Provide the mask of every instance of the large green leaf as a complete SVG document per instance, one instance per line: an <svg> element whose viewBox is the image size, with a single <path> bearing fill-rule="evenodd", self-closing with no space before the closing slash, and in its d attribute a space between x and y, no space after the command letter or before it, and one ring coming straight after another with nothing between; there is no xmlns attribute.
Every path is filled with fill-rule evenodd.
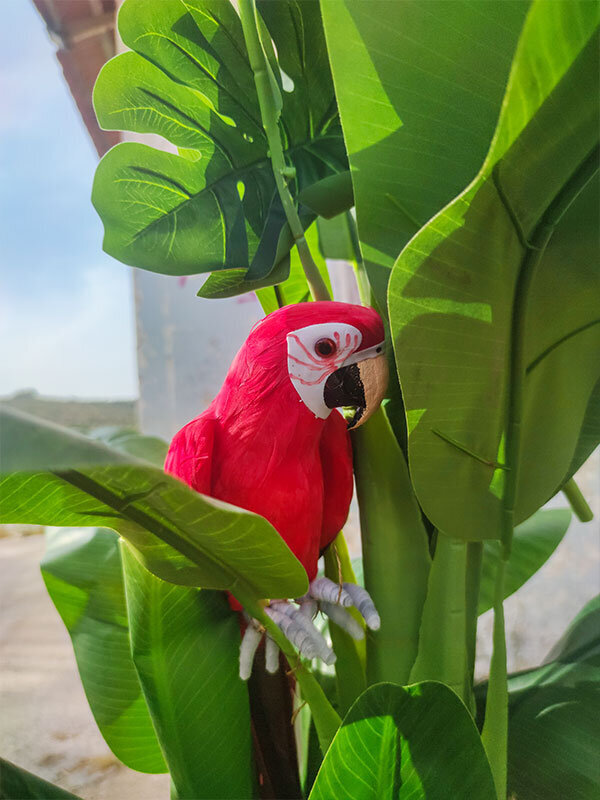
<svg viewBox="0 0 600 800"><path fill-rule="evenodd" d="M159 469L60 427L2 408L0 414L1 469L5 476L0 483L2 521L6 523L32 523L57 526L102 526L114 529L136 548L136 553L148 569L159 577L174 583L227 590L256 598L299 596L307 590L306 572L265 518L199 494Z"/></svg>
<svg viewBox="0 0 600 800"><path fill-rule="evenodd" d="M43 779L4 759L0 758L0 800L80 800L77 796Z"/></svg>
<svg viewBox="0 0 600 800"><path fill-rule="evenodd" d="M253 770L247 685L237 676L240 633L238 618L232 614L224 594L177 586L162 581L149 573L132 554L126 543L122 548L132 652L139 677L165 756L176 792L179 799L248 798L252 797Z"/></svg>
<svg viewBox="0 0 600 800"><path fill-rule="evenodd" d="M539 510L529 519L515 528L510 557L505 569L504 596L508 597L516 591L538 571L548 560L562 540L569 526L571 519L571 511L566 509ZM498 563L502 556L501 544L497 541L486 541L484 545L478 613L482 614L493 606L494 588Z"/></svg>
<svg viewBox="0 0 600 800"><path fill-rule="evenodd" d="M600 794L600 763L597 752L597 734L600 715L600 595L586 605L541 667L509 676L509 722L508 783L510 792L521 800L594 800ZM478 686L479 704L482 711L487 686Z"/></svg>
<svg viewBox="0 0 600 800"><path fill-rule="evenodd" d="M404 0L394 3L383 0L322 0L323 19L354 187L359 237L368 273L380 307L385 311L387 278L399 252L415 232L459 192L475 176L485 156L495 126L513 53L529 2L464 2L456 0Z"/></svg>
<svg viewBox="0 0 600 800"><path fill-rule="evenodd" d="M491 772L479 735L467 709L450 689L440 683L425 682L406 687L385 683L370 687L350 709L325 758L310 795L310 800L335 800L342 797L351 797L355 800L410 800L425 798L429 800L492 800L495 796Z"/></svg>
<svg viewBox="0 0 600 800"><path fill-rule="evenodd" d="M248 281L263 280L285 256L294 241L283 231L285 219L276 189L258 105L258 101L239 20L233 5L221 0L125 0L119 15L119 30L125 44L132 49L108 62L99 75L94 92L94 106L101 127L159 134L180 149L177 155L136 143L123 143L112 149L98 165L92 199L105 225L104 249L123 262L161 273L188 274L234 268L248 270ZM293 188L295 192L347 167L317 0L286 1L258 4L266 28L278 52L279 66L271 47L271 64L282 89L281 127L287 158L296 171ZM308 210L301 212L306 225L315 216Z"/></svg>
<svg viewBox="0 0 600 800"><path fill-rule="evenodd" d="M597 167L598 124L598 4L584 2L535 2L526 20L491 149L476 180L416 235L396 261L389 288L390 314L396 357L410 429L409 455L416 492L427 516L446 534L472 539L499 538L514 508L515 523L526 519L564 484L598 374L600 274L596 268L598 187L586 181ZM546 248L555 222L559 225Z"/></svg>
<svg viewBox="0 0 600 800"><path fill-rule="evenodd" d="M43 578L49 593L71 637L81 679L90 707L102 734L114 754L129 767L144 772L163 772L167 771L132 661L118 535L107 529L51 529L46 533L47 543L46 552L41 564Z"/></svg>

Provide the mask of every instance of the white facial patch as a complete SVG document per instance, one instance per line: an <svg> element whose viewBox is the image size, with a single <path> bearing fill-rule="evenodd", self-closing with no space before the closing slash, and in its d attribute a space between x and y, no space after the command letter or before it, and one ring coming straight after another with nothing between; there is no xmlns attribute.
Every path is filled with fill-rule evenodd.
<svg viewBox="0 0 600 800"><path fill-rule="evenodd" d="M352 357L361 344L363 334L356 328L350 324L332 322L310 325L287 334L288 364L288 371L293 385L303 402L318 418L326 419L332 410L324 404L324 387L327 377L344 365L369 356L366 351L353 361ZM331 348L331 354L321 355L319 351L325 352Z"/></svg>

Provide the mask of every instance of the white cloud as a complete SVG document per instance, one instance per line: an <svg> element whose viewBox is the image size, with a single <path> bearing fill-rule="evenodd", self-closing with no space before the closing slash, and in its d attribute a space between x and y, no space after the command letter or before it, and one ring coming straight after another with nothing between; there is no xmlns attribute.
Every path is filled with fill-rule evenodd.
<svg viewBox="0 0 600 800"><path fill-rule="evenodd" d="M45 395L96 398L133 398L138 394L132 307L133 302L130 270L120 265L106 264L85 269L81 290L66 293L58 288L43 296L22 296L4 297L0 311L0 339L2 350L0 380L0 395L6 395L22 389L32 388Z"/></svg>

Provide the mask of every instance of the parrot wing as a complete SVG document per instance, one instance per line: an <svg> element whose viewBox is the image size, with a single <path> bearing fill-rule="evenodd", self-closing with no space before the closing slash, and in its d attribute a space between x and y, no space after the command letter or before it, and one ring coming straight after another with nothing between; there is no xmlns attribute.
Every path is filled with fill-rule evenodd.
<svg viewBox="0 0 600 800"><path fill-rule="evenodd" d="M347 519L353 492L353 470L351 442L345 418L335 409L326 420L320 441L320 451L323 479L323 512L320 548L321 552L329 545L341 530Z"/></svg>
<svg viewBox="0 0 600 800"><path fill-rule="evenodd" d="M169 448L165 463L165 471L182 480L198 492L207 495L211 495L212 481L212 464L215 430L217 422L207 411L181 429L174 437Z"/></svg>

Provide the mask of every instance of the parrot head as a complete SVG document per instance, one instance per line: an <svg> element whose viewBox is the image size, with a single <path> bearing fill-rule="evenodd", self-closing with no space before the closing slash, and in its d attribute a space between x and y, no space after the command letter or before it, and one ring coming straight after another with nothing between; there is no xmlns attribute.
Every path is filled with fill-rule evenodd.
<svg viewBox="0 0 600 800"><path fill-rule="evenodd" d="M349 429L365 422L378 407L386 391L388 376L387 362L384 353L384 328L380 316L371 308L341 302L323 301L286 306L268 315L254 327L231 367L227 383L242 390L247 398L262 399L273 392L289 392L317 418L325 420L334 408L353 409L347 417Z"/></svg>

